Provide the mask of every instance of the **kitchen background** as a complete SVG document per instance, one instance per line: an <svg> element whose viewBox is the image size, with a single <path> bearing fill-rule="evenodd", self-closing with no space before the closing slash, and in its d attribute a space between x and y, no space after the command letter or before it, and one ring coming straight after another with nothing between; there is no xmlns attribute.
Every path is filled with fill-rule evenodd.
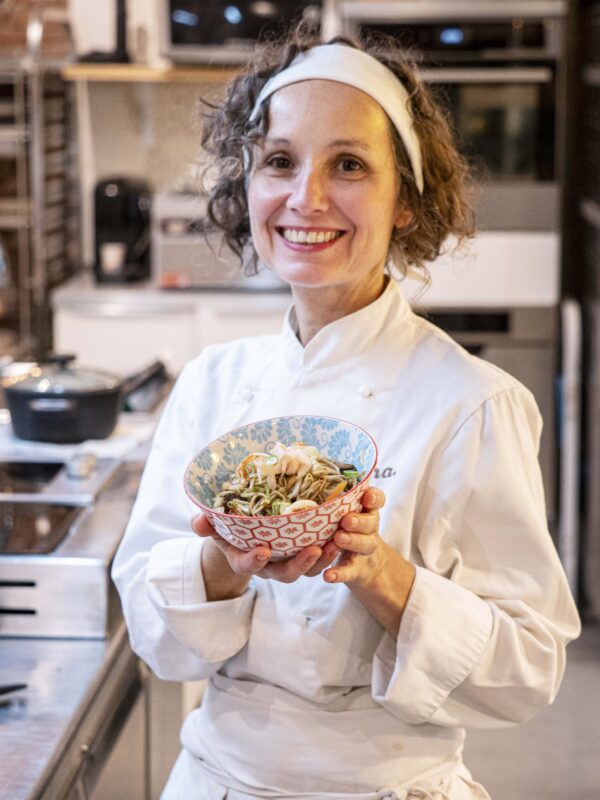
<svg viewBox="0 0 600 800"><path fill-rule="evenodd" d="M268 273L245 279L206 227L199 177L202 170L200 97L213 99L246 57L261 29L304 12L324 33L386 31L423 54L421 73L448 106L462 147L477 174L478 237L464 257L442 257L432 269L432 286L425 292L410 280L404 284L415 305L472 351L510 371L533 390L546 422L540 451L550 528L586 625L556 705L520 729L471 735L466 760L496 798L598 798L600 720L592 715L599 686L600 550L600 373L600 3L596 0L466 0L452 3L429 0L218 1L184 0L0 0L0 371L9 388L54 354L74 354L77 364L127 379L126 403L111 437L81 444L27 442L14 436L7 411L0 408L0 683L19 686L0 707L0 790L1 798L156 798L178 750L177 733L183 714L201 697L202 685L177 686L156 680L131 654L107 573L134 495L149 438L170 382L184 363L208 343L278 330L290 295ZM65 365L46 368L46 378Z"/></svg>

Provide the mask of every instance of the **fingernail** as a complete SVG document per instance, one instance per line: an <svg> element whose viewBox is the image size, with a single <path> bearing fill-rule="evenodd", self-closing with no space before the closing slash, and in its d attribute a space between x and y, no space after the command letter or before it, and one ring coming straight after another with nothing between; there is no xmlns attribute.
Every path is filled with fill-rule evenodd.
<svg viewBox="0 0 600 800"><path fill-rule="evenodd" d="M335 573L327 573L327 578L328 582L335 582L337 579L337 573L333 572Z"/></svg>
<svg viewBox="0 0 600 800"><path fill-rule="evenodd" d="M340 543L345 544L349 544L351 541L351 534L341 533L338 537Z"/></svg>
<svg viewBox="0 0 600 800"><path fill-rule="evenodd" d="M357 517L351 517L348 521L348 526L352 529L354 529L358 527L359 521Z"/></svg>
<svg viewBox="0 0 600 800"><path fill-rule="evenodd" d="M269 557L269 555L260 552L256 554L256 559L259 561L267 561Z"/></svg>

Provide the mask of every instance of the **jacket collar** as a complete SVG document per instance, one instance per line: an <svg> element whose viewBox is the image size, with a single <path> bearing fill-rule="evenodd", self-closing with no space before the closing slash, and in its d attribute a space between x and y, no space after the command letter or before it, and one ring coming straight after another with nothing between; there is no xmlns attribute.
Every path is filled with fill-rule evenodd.
<svg viewBox="0 0 600 800"><path fill-rule="evenodd" d="M371 348L381 337L402 324L412 313L407 302L395 280L389 279L386 287L381 295L375 301L361 309L331 323L322 328L304 348L300 343L294 305L289 308L285 319L282 334L284 357L288 368L293 372L300 367L308 371L329 367L348 360Z"/></svg>

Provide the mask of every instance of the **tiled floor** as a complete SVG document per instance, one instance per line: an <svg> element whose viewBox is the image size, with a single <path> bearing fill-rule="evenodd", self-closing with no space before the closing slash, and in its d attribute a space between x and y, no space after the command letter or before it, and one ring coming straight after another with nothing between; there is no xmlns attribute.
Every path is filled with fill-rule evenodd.
<svg viewBox="0 0 600 800"><path fill-rule="evenodd" d="M467 734L465 761L475 778L485 786L494 800L600 800L600 626L585 625L580 639L569 645L567 671L556 702L524 725L499 731L472 731Z"/></svg>

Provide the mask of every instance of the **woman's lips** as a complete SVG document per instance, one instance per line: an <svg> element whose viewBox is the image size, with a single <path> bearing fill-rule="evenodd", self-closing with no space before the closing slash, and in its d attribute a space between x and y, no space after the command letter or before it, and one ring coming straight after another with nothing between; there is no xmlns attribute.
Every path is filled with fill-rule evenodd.
<svg viewBox="0 0 600 800"><path fill-rule="evenodd" d="M298 251L311 251L324 249L330 247L344 235L345 231L337 229L309 228L277 227L276 230L283 240L284 244L291 249Z"/></svg>

